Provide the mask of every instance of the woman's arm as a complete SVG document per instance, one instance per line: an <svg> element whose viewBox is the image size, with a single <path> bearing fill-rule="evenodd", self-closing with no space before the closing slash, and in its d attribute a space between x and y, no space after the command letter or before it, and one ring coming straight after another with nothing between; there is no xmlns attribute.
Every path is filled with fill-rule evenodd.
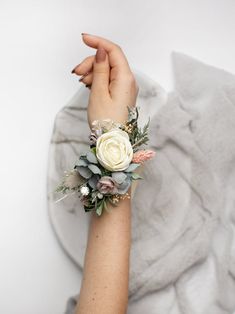
<svg viewBox="0 0 235 314"><path fill-rule="evenodd" d="M129 258L131 237L131 200L126 198L120 201L117 207L110 206L111 212L104 211L99 218L94 212L92 214L85 259L83 277L78 303L76 309L76 314L122 314L126 313L128 301L129 262Z"/></svg>
<svg viewBox="0 0 235 314"><path fill-rule="evenodd" d="M76 309L76 314L125 314L127 309L128 299L129 265L131 234L131 199L126 198L119 202L117 207L113 207L110 203L110 212L103 210L102 216L98 217L95 212L91 213L91 220L85 258L82 284L79 298ZM128 117L128 111L127 106L135 106L138 92L138 87L122 49L117 45L106 39L96 36L84 34L83 41L89 46L97 49L95 56L91 56L87 58L71 72L81 75L90 73L83 78L82 83L91 85L91 90L89 99L87 112L88 116L88 122L91 128L94 120L109 118L118 122L125 123ZM128 192L131 198L131 186Z"/></svg>

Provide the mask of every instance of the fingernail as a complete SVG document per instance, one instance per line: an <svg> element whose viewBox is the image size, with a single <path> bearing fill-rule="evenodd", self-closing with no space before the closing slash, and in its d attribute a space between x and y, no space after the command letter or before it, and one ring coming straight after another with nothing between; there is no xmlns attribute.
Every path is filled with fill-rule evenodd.
<svg viewBox="0 0 235 314"><path fill-rule="evenodd" d="M98 47L98 49L97 49L95 58L97 63L105 61L106 56L106 52L104 48L102 47Z"/></svg>
<svg viewBox="0 0 235 314"><path fill-rule="evenodd" d="M71 72L72 74L75 73L76 68L81 64L78 64L78 65L74 67L74 68Z"/></svg>
<svg viewBox="0 0 235 314"><path fill-rule="evenodd" d="M90 35L92 34L85 33L81 33L81 35Z"/></svg>

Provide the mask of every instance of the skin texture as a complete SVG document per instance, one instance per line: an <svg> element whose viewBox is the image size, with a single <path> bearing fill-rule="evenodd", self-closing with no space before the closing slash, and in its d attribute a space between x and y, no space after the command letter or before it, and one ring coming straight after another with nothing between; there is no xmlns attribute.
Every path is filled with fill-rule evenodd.
<svg viewBox="0 0 235 314"><path fill-rule="evenodd" d="M91 212L91 219L84 263L84 268L80 294L75 313L80 314L126 314L128 303L129 265L130 248L131 244L131 198L125 198L119 202L117 207L113 207L109 204L109 211L103 211L101 217L97 216L95 212ZM118 122L125 122L128 116L127 105L135 107L137 95L139 90L126 58L122 50L119 46L108 40L98 36L83 34L82 38L85 44L92 48L96 49L97 60L95 56L90 56L82 61L79 65L75 67L72 73L82 76L89 72L80 82L91 85L87 112L88 116L88 122L90 127L93 120L100 119L110 118ZM131 187L128 192L131 197Z"/></svg>
<svg viewBox="0 0 235 314"><path fill-rule="evenodd" d="M129 263L131 236L130 232L131 228L131 204L130 199L125 199L119 203L118 207L114 208L109 212L106 211L99 217L93 213L90 226L85 258L85 263L80 294L75 314L122 314L126 313L128 302Z"/></svg>
<svg viewBox="0 0 235 314"><path fill-rule="evenodd" d="M135 106L139 89L134 76L131 70L127 60L120 46L104 38L92 35L83 35L83 42L90 47L97 49L103 49L107 52L105 61L99 63L95 61L95 56L91 56L83 60L79 65L74 68L73 73L84 76L88 71L90 74L84 77L81 81L85 84L91 84L91 91L89 96L88 111L88 120L90 127L92 120L110 118L119 122L124 122L128 116L127 105L131 106Z"/></svg>

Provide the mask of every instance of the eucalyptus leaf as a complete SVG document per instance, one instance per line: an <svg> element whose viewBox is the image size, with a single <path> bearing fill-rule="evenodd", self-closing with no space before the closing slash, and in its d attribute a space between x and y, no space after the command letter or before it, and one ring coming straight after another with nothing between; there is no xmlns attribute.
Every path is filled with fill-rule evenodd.
<svg viewBox="0 0 235 314"><path fill-rule="evenodd" d="M123 183L118 186L118 193L121 194L125 194L128 190L131 184L131 181L128 177Z"/></svg>
<svg viewBox="0 0 235 314"><path fill-rule="evenodd" d="M92 171L86 167L82 166L78 166L77 169L80 175L85 178L88 179L92 176Z"/></svg>
<svg viewBox="0 0 235 314"><path fill-rule="evenodd" d="M94 164L98 164L98 161L94 153L90 151L88 153L87 151L86 157L89 162Z"/></svg>
<svg viewBox="0 0 235 314"><path fill-rule="evenodd" d="M84 159L80 159L76 162L76 166L82 166L86 167L88 164Z"/></svg>
<svg viewBox="0 0 235 314"><path fill-rule="evenodd" d="M97 206L96 212L99 217L102 213L103 207L103 203L102 201L98 207Z"/></svg>
<svg viewBox="0 0 235 314"><path fill-rule="evenodd" d="M88 167L94 174L100 174L101 176L101 171L97 166L93 164L89 164Z"/></svg>
<svg viewBox="0 0 235 314"><path fill-rule="evenodd" d="M99 180L99 175L94 175L89 179L88 183L91 187L91 188L95 189L97 184Z"/></svg>
<svg viewBox="0 0 235 314"><path fill-rule="evenodd" d="M131 173L133 174L131 176L133 180L143 179L144 178L139 175L140 174L135 173Z"/></svg>
<svg viewBox="0 0 235 314"><path fill-rule="evenodd" d="M110 211L105 200L104 201L104 208L108 213Z"/></svg>
<svg viewBox="0 0 235 314"><path fill-rule="evenodd" d="M127 176L124 172L118 171L112 173L112 178L119 184L123 183L127 177Z"/></svg>
<svg viewBox="0 0 235 314"><path fill-rule="evenodd" d="M135 170L136 168L140 166L140 164L138 163L131 163L127 169L123 171L127 172L131 172Z"/></svg>
<svg viewBox="0 0 235 314"><path fill-rule="evenodd" d="M80 158L82 156L86 156L87 152L85 151L81 153L80 154Z"/></svg>

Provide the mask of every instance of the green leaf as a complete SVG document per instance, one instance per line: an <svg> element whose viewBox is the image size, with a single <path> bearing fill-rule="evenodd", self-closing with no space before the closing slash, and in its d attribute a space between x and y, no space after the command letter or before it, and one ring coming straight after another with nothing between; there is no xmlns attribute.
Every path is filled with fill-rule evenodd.
<svg viewBox="0 0 235 314"><path fill-rule="evenodd" d="M140 166L140 164L136 163L131 163L128 168L123 171L127 172L131 172L135 170L136 168Z"/></svg>
<svg viewBox="0 0 235 314"><path fill-rule="evenodd" d="M131 184L131 181L129 177L128 179L123 182L123 183L118 186L118 194L125 194L128 190Z"/></svg>
<svg viewBox="0 0 235 314"><path fill-rule="evenodd" d="M86 167L80 166L78 166L77 169L80 175L85 178L88 179L92 176L92 171Z"/></svg>
<svg viewBox="0 0 235 314"><path fill-rule="evenodd" d="M94 175L89 179L88 183L91 187L91 188L95 189L99 179L99 175Z"/></svg>
<svg viewBox="0 0 235 314"><path fill-rule="evenodd" d="M101 176L101 171L97 166L93 164L89 164L88 167L94 174L100 174Z"/></svg>
<svg viewBox="0 0 235 314"><path fill-rule="evenodd" d="M106 201L104 199L104 208L108 213L110 210L107 205Z"/></svg>
<svg viewBox="0 0 235 314"><path fill-rule="evenodd" d="M64 186L63 185L59 185L54 191L55 192L59 192L63 190L64 188Z"/></svg>
<svg viewBox="0 0 235 314"><path fill-rule="evenodd" d="M98 164L98 161L94 153L90 151L88 153L87 151L86 157L89 162L94 164Z"/></svg>
<svg viewBox="0 0 235 314"><path fill-rule="evenodd" d="M124 172L118 171L112 173L112 178L119 184L123 183L125 180L127 176Z"/></svg>
<svg viewBox="0 0 235 314"><path fill-rule="evenodd" d="M131 177L133 180L143 179L144 178L139 175L140 174L135 173L133 173L132 172Z"/></svg>
<svg viewBox="0 0 235 314"><path fill-rule="evenodd" d="M81 153L80 154L80 158L82 156L86 156L87 152L83 152Z"/></svg>
<svg viewBox="0 0 235 314"><path fill-rule="evenodd" d="M92 147L91 150L96 156L96 147Z"/></svg>
<svg viewBox="0 0 235 314"><path fill-rule="evenodd" d="M101 216L103 208L103 200L98 207L97 206L96 212L98 216Z"/></svg>
<svg viewBox="0 0 235 314"><path fill-rule="evenodd" d="M80 159L76 162L76 166L82 166L86 167L88 164L84 159Z"/></svg>
<svg viewBox="0 0 235 314"><path fill-rule="evenodd" d="M128 111L128 120L126 121L131 122L132 122L138 119L138 108L137 106L133 107L132 107L128 105L127 107Z"/></svg>

